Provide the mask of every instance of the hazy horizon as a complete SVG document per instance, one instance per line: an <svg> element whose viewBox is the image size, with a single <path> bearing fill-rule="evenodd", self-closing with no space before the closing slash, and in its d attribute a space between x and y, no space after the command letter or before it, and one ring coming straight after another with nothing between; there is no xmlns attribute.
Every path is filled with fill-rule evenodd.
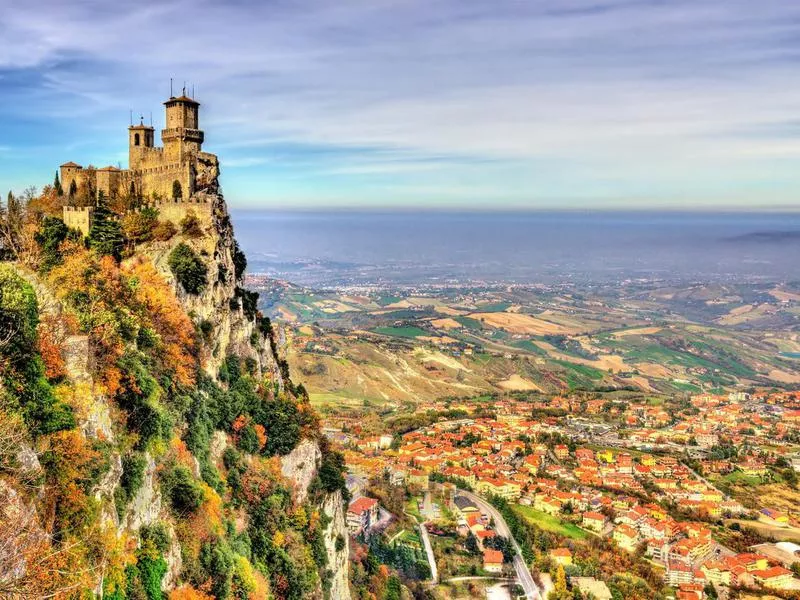
<svg viewBox="0 0 800 600"><path fill-rule="evenodd" d="M800 277L795 258L800 248L800 213L761 213L602 211L453 212L449 211L317 211L233 210L232 217L237 238L248 257L249 273L260 272L298 284L329 287L376 282L407 285L452 282L488 281L525 283L554 282L618 282L633 278L740 283L791 280Z"/></svg>

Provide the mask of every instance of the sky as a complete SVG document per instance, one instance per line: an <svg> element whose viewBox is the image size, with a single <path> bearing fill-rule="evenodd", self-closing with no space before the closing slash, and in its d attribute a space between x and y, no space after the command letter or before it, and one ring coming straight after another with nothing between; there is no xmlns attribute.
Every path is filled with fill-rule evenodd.
<svg viewBox="0 0 800 600"><path fill-rule="evenodd" d="M177 93L185 81L201 105L201 126L207 134L204 149L220 156L225 199L234 207L297 208L338 207L512 209L567 208L796 209L800 201L800 2L789 0L303 0L228 1L168 0L127 2L0 0L0 193L50 183L58 165L71 159L84 165L126 165L130 110L163 127L163 106L172 76Z"/></svg>

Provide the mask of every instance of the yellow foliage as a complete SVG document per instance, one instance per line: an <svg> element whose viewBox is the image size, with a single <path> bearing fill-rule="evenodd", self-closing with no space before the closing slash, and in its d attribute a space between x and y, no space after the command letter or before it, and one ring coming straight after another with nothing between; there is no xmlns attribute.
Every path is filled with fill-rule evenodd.
<svg viewBox="0 0 800 600"><path fill-rule="evenodd" d="M169 600L214 600L213 597L194 588L187 584L173 590L169 595Z"/></svg>
<svg viewBox="0 0 800 600"><path fill-rule="evenodd" d="M308 517L304 507L301 505L296 508L292 516L293 527L298 530L304 529L308 524Z"/></svg>
<svg viewBox="0 0 800 600"><path fill-rule="evenodd" d="M273 544L277 547L282 548L285 544L285 536L280 530L276 530L273 535Z"/></svg>

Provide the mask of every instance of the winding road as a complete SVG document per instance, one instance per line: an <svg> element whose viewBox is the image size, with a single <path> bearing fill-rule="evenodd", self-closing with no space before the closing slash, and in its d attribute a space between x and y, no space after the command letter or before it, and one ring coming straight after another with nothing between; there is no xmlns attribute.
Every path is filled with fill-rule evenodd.
<svg viewBox="0 0 800 600"><path fill-rule="evenodd" d="M519 582L525 594L526 600L542 600L542 595L533 578L522 555L521 548L513 536L502 515L490 503L478 496L470 492L463 490L458 490L457 495L463 496L474 502L481 511L487 514L493 519L495 528L498 534L509 539L514 549L515 553L513 564Z"/></svg>

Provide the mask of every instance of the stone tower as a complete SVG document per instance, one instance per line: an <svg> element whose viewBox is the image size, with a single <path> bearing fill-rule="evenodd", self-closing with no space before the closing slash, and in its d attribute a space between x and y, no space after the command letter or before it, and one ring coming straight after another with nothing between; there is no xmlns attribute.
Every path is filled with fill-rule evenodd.
<svg viewBox="0 0 800 600"><path fill-rule="evenodd" d="M133 170L141 168L145 160L145 156L149 149L154 148L154 127L143 124L143 118L138 125L133 125L129 127L129 169Z"/></svg>
<svg viewBox="0 0 800 600"><path fill-rule="evenodd" d="M164 103L166 110L166 125L161 134L164 149L165 159L169 162L182 162L191 154L195 154L201 151L205 133L199 129L198 121L199 103L184 94L177 98L173 97Z"/></svg>

